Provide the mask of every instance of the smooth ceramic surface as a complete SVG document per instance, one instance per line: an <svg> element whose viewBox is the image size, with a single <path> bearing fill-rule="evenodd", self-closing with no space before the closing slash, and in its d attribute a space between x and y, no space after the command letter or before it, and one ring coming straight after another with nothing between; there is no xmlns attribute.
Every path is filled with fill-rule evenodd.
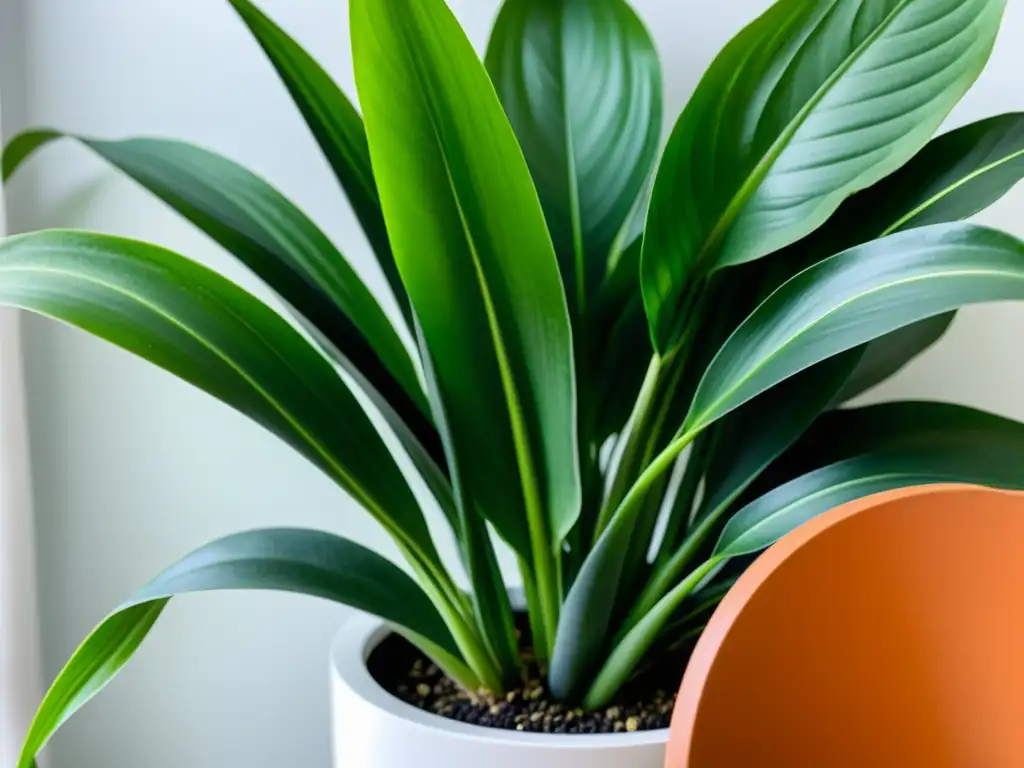
<svg viewBox="0 0 1024 768"><path fill-rule="evenodd" d="M840 507L808 523L771 548L747 570L713 616L692 657L675 708L667 765L671 768L714 768L718 766L927 766L931 768L1018 768L1024 759L1024 494L961 486L931 486L881 494Z"/></svg>
<svg viewBox="0 0 1024 768"><path fill-rule="evenodd" d="M368 673L365 662L373 648L389 633L386 627L376 619L360 616L347 623L335 640L331 657L333 720L332 736L335 768L523 768L662 768L669 730L627 734L559 735L518 733L469 725L439 717L405 704L383 690Z"/></svg>

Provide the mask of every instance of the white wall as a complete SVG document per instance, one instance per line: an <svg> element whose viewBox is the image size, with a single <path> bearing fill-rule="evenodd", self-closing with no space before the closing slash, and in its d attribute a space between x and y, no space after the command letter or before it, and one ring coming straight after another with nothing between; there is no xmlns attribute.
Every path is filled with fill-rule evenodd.
<svg viewBox="0 0 1024 768"><path fill-rule="evenodd" d="M322 527L392 551L379 531L327 479L259 428L174 378L86 335L32 317L25 331L37 511L45 673L50 678L101 615L165 564L211 538L245 527L284 525ZM22 120L104 136L160 134L192 139L229 154L273 180L325 227L375 286L383 285L351 216L305 129L255 44L222 0L2 0L21 4L27 78ZM325 768L328 764L326 657L328 644L345 611L316 601L272 595L214 595L184 599L172 607L128 671L55 739L51 768L212 768L221 766ZM72 145L51 148L28 168L10 189L9 210L13 227L77 226L154 240L207 263L255 289L252 279L213 245L154 200ZM1023 309L1001 306L967 310L942 345L885 388L885 395L948 397L1024 418ZM714 53L741 24L768 5L767 0L636 0L658 40L668 81L667 118L674 118ZM265 9L301 40L352 93L345 4L334 0L262 0ZM1003 34L988 72L954 117L955 124L1024 106L1021 50L1024 46L1024 0L1010 0ZM474 40L482 46L498 0L451 0ZM1023 187L985 217L1024 236Z"/></svg>

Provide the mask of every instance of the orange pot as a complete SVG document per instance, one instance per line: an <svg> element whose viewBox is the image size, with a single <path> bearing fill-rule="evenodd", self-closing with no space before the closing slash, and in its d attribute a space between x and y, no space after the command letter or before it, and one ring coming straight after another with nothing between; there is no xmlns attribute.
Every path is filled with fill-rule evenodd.
<svg viewBox="0 0 1024 768"><path fill-rule="evenodd" d="M667 760L669 768L896 766L995 768L1024 766L1024 494L956 485L938 485L888 492L843 505L801 527L768 550L746 572L719 606L695 649L676 704Z"/></svg>

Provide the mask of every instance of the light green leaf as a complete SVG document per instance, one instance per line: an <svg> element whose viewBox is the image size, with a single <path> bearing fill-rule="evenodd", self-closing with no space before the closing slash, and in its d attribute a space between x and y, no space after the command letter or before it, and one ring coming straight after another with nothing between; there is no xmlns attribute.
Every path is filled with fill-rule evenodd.
<svg viewBox="0 0 1024 768"><path fill-rule="evenodd" d="M573 316L583 314L588 295L603 277L610 250L648 176L659 145L662 100L660 67L653 42L637 15L625 0L505 0L494 26L485 62L532 172L552 234Z"/></svg>
<svg viewBox="0 0 1024 768"><path fill-rule="evenodd" d="M696 432L770 387L817 362L918 321L971 303L1024 298L1024 244L1005 233L969 224L943 224L895 234L849 250L816 264L785 283L752 313L729 338L705 372L682 432Z"/></svg>
<svg viewBox="0 0 1024 768"><path fill-rule="evenodd" d="M297 593L323 598L375 614L394 624L397 630L436 656L436 660L453 674L467 673L446 627L428 598L412 579L381 556L343 538L312 530L272 529L237 533L199 548L172 566L112 613L90 634L60 672L41 704L27 734L18 768L34 768L34 758L58 729L117 675L141 644L172 597L180 594L214 590L270 590Z"/></svg>
<svg viewBox="0 0 1024 768"><path fill-rule="evenodd" d="M642 280L646 308L656 349L670 349L681 335L682 309L697 278L715 268L754 260L794 242L821 226L846 197L897 170L923 146L980 73L991 52L1006 0L780 0L725 47L708 70L676 125L659 168L647 222Z"/></svg>
<svg viewBox="0 0 1024 768"><path fill-rule="evenodd" d="M379 305L333 244L308 217L263 179L222 156L184 142L155 139L103 141L74 137L177 210L245 264L281 296L304 323L331 342L330 349L339 352L339 363L373 387L375 399L384 399L435 457L441 459L440 443L427 415L429 408L410 355ZM62 135L52 131L33 131L16 136L4 151L5 179L35 150Z"/></svg>
<svg viewBox="0 0 1024 768"><path fill-rule="evenodd" d="M282 438L328 474L370 512L402 544L424 563L438 560L421 511L391 455L368 418L328 361L279 316L246 292L210 270L159 247L106 235L54 230L13 237L0 241L0 303L40 313L79 327L160 366L242 412Z"/></svg>
<svg viewBox="0 0 1024 768"><path fill-rule="evenodd" d="M556 616L553 553L579 515L580 493L575 433L576 414L572 343L568 315L554 252L528 168L485 70L444 0L425 0L412 4L396 0L352 0L350 7L356 77L375 173L395 258L420 324L419 330L432 363L435 416L446 419L447 448L459 503L474 503L518 553L529 557L536 568L540 594L548 596L548 617Z"/></svg>
<svg viewBox="0 0 1024 768"><path fill-rule="evenodd" d="M339 181L372 247L383 272L410 328L413 322L410 305L399 275L389 243L371 167L369 152L362 120L355 108L334 81L304 49L248 0L229 0L265 52L290 94Z"/></svg>

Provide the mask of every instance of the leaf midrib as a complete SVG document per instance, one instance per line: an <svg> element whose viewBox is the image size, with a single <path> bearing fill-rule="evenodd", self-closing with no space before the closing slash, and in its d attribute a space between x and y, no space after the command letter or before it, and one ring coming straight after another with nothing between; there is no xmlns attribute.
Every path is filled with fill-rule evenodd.
<svg viewBox="0 0 1024 768"><path fill-rule="evenodd" d="M901 0L872 33L852 52L815 92L784 129L748 175L738 191L731 199L698 253L697 262L703 261L719 243L789 143L814 110L831 90L847 73L852 67L886 31L912 0Z"/></svg>
<svg viewBox="0 0 1024 768"><path fill-rule="evenodd" d="M1020 149L1003 157L976 170L944 188L898 220L884 231L879 237L884 237L898 231L915 218L937 204L960 188L988 173L1024 155L1024 149Z"/></svg>
<svg viewBox="0 0 1024 768"><path fill-rule="evenodd" d="M854 295L824 313L792 335L772 353L764 358L739 381L703 410L700 417L692 420L692 424L701 424L738 390L752 379L767 365L785 351L801 337L847 306L864 298L883 290L924 280L938 280L955 277L978 276L1001 276L1014 280L1024 279L1023 274L995 269L961 269L938 273L929 273L892 281ZM691 423L691 419L687 419L687 423Z"/></svg>
<svg viewBox="0 0 1024 768"><path fill-rule="evenodd" d="M67 278L93 283L125 297L146 308L186 334L211 352L250 385L256 393L294 429L297 435L320 455L348 491L362 504L383 522L389 519L377 502L365 491L333 457L332 453L310 434L277 399L271 396L246 370L206 337L181 321L158 305L153 303L142 296L121 286L85 273L50 267L24 267L2 266L0 272L18 272L55 274ZM245 323L262 345L280 359L281 357L260 333ZM218 300L218 305L237 318L237 314ZM289 368L296 373L289 363Z"/></svg>

